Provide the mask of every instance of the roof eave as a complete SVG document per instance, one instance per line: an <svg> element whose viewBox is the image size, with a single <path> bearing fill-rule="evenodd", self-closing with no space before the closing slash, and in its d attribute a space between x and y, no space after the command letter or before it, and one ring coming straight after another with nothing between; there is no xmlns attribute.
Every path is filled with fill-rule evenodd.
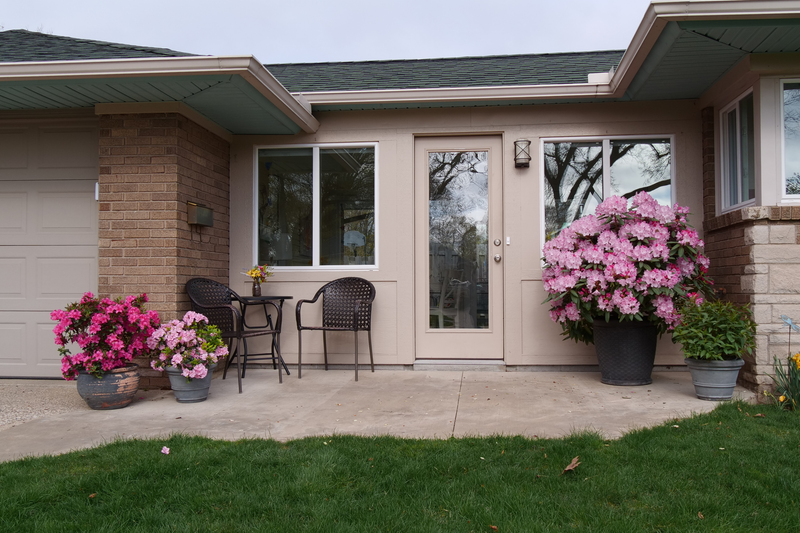
<svg viewBox="0 0 800 533"><path fill-rule="evenodd" d="M254 56L198 56L194 57L162 58L142 58L115 60L97 60L38 62L0 63L0 81L36 81L104 78L130 78L160 76L228 75L239 75L305 132L314 133L319 127L319 123L311 113L310 105L302 100L295 98Z"/></svg>
<svg viewBox="0 0 800 533"><path fill-rule="evenodd" d="M621 96L625 92L649 54L668 22L674 22L712 20L762 19L783 18L789 16L800 16L800 3L796 0L731 0L708 2L686 1L656 1L650 4L630 44L626 50L610 82L614 93Z"/></svg>

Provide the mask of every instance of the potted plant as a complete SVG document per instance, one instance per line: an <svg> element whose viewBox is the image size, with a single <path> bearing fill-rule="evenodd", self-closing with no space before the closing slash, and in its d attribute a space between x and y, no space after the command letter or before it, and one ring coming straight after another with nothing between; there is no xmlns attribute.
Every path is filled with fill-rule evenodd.
<svg viewBox="0 0 800 533"><path fill-rule="evenodd" d="M138 389L139 377L138 366L130 362L136 357L146 355L148 349L146 343L148 337L159 324L158 314L154 311L144 311L143 306L148 300L145 294L114 299L99 298L87 291L79 302L70 303L64 310L53 310L50 318L58 322L54 329L55 342L62 357L62 375L67 380L77 380L77 391L92 409L115 409L127 406L133 399ZM73 354L70 350L70 344L79 346L80 352Z"/></svg>
<svg viewBox="0 0 800 533"><path fill-rule="evenodd" d="M679 308L689 293L707 290L711 283L705 276L709 262L701 251L703 242L687 221L688 208L663 206L644 191L632 197L629 208L627 198L611 196L597 206L595 213L576 220L543 246L543 284L547 292L551 319L560 324L566 337L595 345L603 383L617 385L644 385L650 383L658 335L672 329L680 321Z"/></svg>
<svg viewBox="0 0 800 533"><path fill-rule="evenodd" d="M752 353L755 343L756 325L748 308L721 300L704 300L699 297L693 297L682 309L680 323L674 327L673 342L681 342L698 398L711 401L729 400L732 396L740 368L745 364L741 358L743 353Z"/></svg>
<svg viewBox="0 0 800 533"><path fill-rule="evenodd" d="M249 270L243 273L253 279L252 296L257 297L261 296L261 283L265 282L267 277L271 277L274 273L271 267L266 264L260 266L256 265Z"/></svg>
<svg viewBox="0 0 800 533"><path fill-rule="evenodd" d="M173 320L155 330L147 340L147 345L153 352L154 359L150 362L153 369L167 372L176 400L182 403L192 403L207 400L213 370L217 363L228 355L228 349L217 326L208 324L207 316L190 311L184 315L183 320Z"/></svg>

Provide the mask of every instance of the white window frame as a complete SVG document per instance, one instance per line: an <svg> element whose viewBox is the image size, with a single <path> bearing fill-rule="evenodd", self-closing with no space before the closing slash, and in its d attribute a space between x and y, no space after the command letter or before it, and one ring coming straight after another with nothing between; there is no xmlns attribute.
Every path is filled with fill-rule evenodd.
<svg viewBox="0 0 800 533"><path fill-rule="evenodd" d="M655 135L651 134L643 135L629 134L631 135L597 136L573 136L540 138L539 149L540 183L539 191L540 197L540 233L541 243L545 243L545 187L545 159L544 144L548 143L569 142L602 142L603 158L603 199L608 198L607 193L611 187L610 163L611 141L626 140L669 139L671 149L670 156L670 200L673 205L676 201L676 161L675 134Z"/></svg>
<svg viewBox="0 0 800 533"><path fill-rule="evenodd" d="M755 112L757 104L753 87L744 92L720 110L718 116L719 146L717 159L720 163L717 183L719 192L718 199L719 213L725 213L745 207L756 204L758 194L756 190L756 197L731 205L727 203L730 191L727 175L728 169L727 144L727 130L725 126L725 118L728 113L735 108L737 112L736 116L737 146L737 182L741 188L741 118L740 103L748 96L753 95L753 107L754 113L752 118L755 122ZM754 156L758 145L755 138L758 134L756 126L754 130Z"/></svg>
<svg viewBox="0 0 800 533"><path fill-rule="evenodd" d="M780 162L780 176L781 198L788 203L797 203L800 199L800 194L786 194L786 158L785 123L784 94L784 88L786 84L796 83L800 83L800 79L781 79L779 86L780 96L779 94L780 106L780 137L781 141Z"/></svg>
<svg viewBox="0 0 800 533"><path fill-rule="evenodd" d="M253 229L252 246L253 265L258 261L258 197L259 183L258 154L259 150L282 149L295 149L312 148L312 223L314 229L312 243L312 266L274 266L274 271L379 271L379 241L380 237L379 224L379 142L358 142L356 143L324 143L269 145L260 145L254 146L253 156L254 160L253 167L254 171L252 196L253 200L253 216L251 224ZM333 148L337 149L358 148L373 147L375 162L374 189L375 245L374 264L366 265L320 265L320 150Z"/></svg>

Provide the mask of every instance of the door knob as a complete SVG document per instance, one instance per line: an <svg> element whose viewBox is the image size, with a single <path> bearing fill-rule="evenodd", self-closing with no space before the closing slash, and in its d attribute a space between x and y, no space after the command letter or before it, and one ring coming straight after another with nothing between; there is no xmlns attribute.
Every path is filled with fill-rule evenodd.
<svg viewBox="0 0 800 533"><path fill-rule="evenodd" d="M500 254L496 254L495 256L494 254L494 261L496 262L500 262L501 260L501 256Z"/></svg>

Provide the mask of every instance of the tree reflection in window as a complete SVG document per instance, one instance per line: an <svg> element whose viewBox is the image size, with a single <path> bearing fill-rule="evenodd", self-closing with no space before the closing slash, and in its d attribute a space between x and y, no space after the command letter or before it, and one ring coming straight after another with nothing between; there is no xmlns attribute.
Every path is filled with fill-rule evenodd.
<svg viewBox="0 0 800 533"><path fill-rule="evenodd" d="M784 155L785 189L786 194L796 195L800 194L800 83L785 83L783 87L784 129Z"/></svg>
<svg viewBox="0 0 800 533"><path fill-rule="evenodd" d="M585 215L592 214L597 205L607 196L614 195L630 198L640 191L648 192L661 203L671 205L671 145L668 139L608 139L603 141L585 142L544 142L545 212L545 236L548 241L573 221ZM609 170L604 167L604 153L608 153Z"/></svg>
<svg viewBox="0 0 800 533"><path fill-rule="evenodd" d="M488 188L488 152L431 152L428 157L429 171L429 233L431 313L431 326L437 328L487 328L489 324L488 307L488 273L487 254L489 203Z"/></svg>

